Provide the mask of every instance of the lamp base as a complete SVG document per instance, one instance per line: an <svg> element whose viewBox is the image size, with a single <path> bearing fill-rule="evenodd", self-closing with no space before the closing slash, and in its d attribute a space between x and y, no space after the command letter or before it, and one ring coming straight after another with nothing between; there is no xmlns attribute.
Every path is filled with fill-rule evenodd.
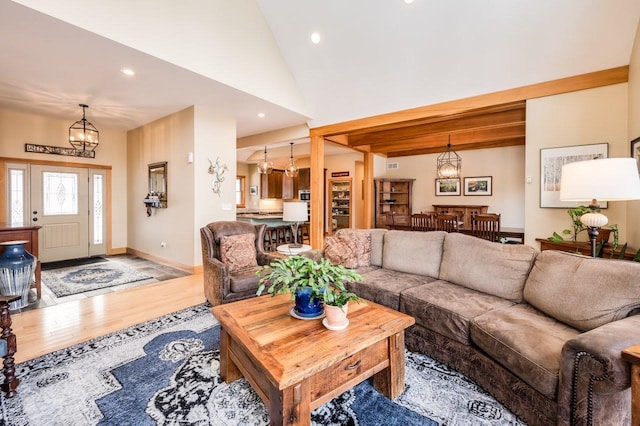
<svg viewBox="0 0 640 426"><path fill-rule="evenodd" d="M292 243L288 244L288 247L291 248L300 248L304 245L303 244L295 243Z"/></svg>

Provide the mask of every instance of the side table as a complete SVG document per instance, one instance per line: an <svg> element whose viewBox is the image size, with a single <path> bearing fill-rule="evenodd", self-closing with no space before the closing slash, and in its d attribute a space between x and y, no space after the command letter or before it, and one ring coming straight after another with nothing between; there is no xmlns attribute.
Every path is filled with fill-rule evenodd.
<svg viewBox="0 0 640 426"><path fill-rule="evenodd" d="M293 247L289 244L278 245L277 250L278 252L285 255L297 255L311 250L311 246L309 245L304 244L300 247Z"/></svg>

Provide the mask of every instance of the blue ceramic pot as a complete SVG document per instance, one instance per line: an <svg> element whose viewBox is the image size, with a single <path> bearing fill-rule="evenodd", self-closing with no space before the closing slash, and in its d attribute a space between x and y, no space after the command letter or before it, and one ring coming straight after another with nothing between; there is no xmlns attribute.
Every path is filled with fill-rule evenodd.
<svg viewBox="0 0 640 426"><path fill-rule="evenodd" d="M307 318L312 318L321 316L323 312L323 304L320 298L314 297L314 290L310 287L302 287L296 291L295 298L295 313L299 316Z"/></svg>
<svg viewBox="0 0 640 426"><path fill-rule="evenodd" d="M22 308L28 304L28 293L33 277L36 262L36 258L24 248L24 244L28 241L10 241L1 243L0 244L5 249L0 256L0 294L21 296L21 299L10 303L10 309Z"/></svg>

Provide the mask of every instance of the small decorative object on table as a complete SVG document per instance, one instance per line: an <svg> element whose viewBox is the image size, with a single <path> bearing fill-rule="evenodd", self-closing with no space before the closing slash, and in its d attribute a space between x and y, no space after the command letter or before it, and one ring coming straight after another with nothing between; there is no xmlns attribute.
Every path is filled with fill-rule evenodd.
<svg viewBox="0 0 640 426"><path fill-rule="evenodd" d="M24 307L28 304L28 292L32 281L36 263L36 259L32 254L25 250L24 245L27 241L11 241L0 243L0 246L4 247L4 251L0 256L0 294L5 295L17 295L21 296L20 300L14 301L10 303L10 309L16 309Z"/></svg>
<svg viewBox="0 0 640 426"><path fill-rule="evenodd" d="M349 295L356 296L352 293L345 292L344 281L361 281L361 276L355 272L340 265L334 265L324 258L317 261L304 256L291 256L286 258L279 259L269 265L261 267L257 274L261 277L259 287L256 294L261 295L265 289L272 295L290 293L296 304L290 314L297 318L310 319L321 318L324 314L323 300L326 295L332 301L338 299L334 294L336 290L343 291Z"/></svg>

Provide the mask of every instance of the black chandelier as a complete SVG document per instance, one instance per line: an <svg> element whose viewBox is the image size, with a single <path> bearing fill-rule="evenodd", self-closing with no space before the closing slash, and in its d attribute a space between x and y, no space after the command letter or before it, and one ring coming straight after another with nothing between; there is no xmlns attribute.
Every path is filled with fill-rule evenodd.
<svg viewBox="0 0 640 426"><path fill-rule="evenodd" d="M454 179L460 177L461 169L461 158L452 148L450 141L450 135L449 138L446 151L440 154L437 158L437 174L439 179Z"/></svg>
<svg viewBox="0 0 640 426"><path fill-rule="evenodd" d="M83 116L81 120L75 122L69 129L69 142L76 150L83 151L94 151L99 144L99 132L94 125L85 119L85 110L89 106L85 104L78 104L83 110Z"/></svg>

